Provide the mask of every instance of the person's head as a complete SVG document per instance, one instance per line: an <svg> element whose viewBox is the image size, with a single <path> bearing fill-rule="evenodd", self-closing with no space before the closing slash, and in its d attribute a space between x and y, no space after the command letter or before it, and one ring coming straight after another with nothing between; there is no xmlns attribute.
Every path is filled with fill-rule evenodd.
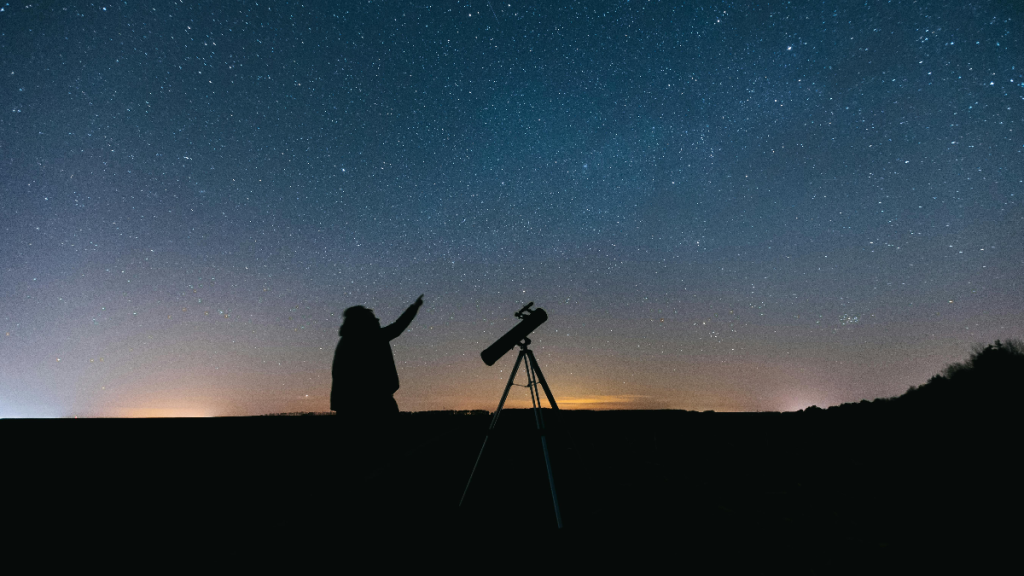
<svg viewBox="0 0 1024 576"><path fill-rule="evenodd" d="M345 310L344 315L344 320L339 330L339 336L356 335L366 333L374 329L380 329L380 324L379 320L373 313L373 311L362 306L354 306Z"/></svg>

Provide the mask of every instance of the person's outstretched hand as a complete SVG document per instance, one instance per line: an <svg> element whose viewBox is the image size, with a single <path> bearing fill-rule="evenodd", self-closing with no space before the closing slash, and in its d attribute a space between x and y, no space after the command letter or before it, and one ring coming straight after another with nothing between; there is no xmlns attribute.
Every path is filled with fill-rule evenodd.
<svg viewBox="0 0 1024 576"><path fill-rule="evenodd" d="M423 295L422 293L414 303L414 306L419 307L423 305Z"/></svg>

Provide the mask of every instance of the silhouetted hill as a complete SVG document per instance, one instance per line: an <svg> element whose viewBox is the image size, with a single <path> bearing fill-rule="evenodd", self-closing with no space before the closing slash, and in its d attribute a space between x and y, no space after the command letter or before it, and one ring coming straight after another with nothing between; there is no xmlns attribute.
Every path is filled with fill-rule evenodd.
<svg viewBox="0 0 1024 576"><path fill-rule="evenodd" d="M924 386L914 387L894 402L901 407L918 411L928 410L945 412L966 410L987 412L1016 406L1024 380L1024 344L1010 340L1005 343L998 341L973 353L967 362L950 365L940 374L933 377Z"/></svg>
<svg viewBox="0 0 1024 576"><path fill-rule="evenodd" d="M915 386L899 397L864 400L857 403L847 403L825 409L813 406L803 411L812 414L851 414L881 416L937 418L955 415L959 418L984 419L1018 407L1024 382L1024 344L1016 340L997 341L993 344L977 348L965 362L952 364L920 386Z"/></svg>

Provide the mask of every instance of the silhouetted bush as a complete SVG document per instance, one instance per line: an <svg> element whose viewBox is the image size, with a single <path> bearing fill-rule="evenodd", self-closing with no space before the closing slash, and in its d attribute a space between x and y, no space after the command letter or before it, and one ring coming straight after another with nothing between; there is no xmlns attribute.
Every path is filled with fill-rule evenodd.
<svg viewBox="0 0 1024 576"><path fill-rule="evenodd" d="M826 411L832 414L866 414L877 415L908 412L920 415L950 415L957 412L960 417L970 419L984 419L987 415L1006 412L1017 407L1024 384L1024 343L1017 340L997 341L993 344L975 347L968 360L949 365L923 385L910 387L905 394L894 398L880 398L870 402L866 400L830 407Z"/></svg>
<svg viewBox="0 0 1024 576"><path fill-rule="evenodd" d="M1016 406L1024 379L1024 345L1014 339L1003 342L997 340L994 344L975 349L968 361L949 365L938 375L932 377L925 385L910 388L904 395L895 400L903 407L918 410L950 410L980 412L1002 411Z"/></svg>

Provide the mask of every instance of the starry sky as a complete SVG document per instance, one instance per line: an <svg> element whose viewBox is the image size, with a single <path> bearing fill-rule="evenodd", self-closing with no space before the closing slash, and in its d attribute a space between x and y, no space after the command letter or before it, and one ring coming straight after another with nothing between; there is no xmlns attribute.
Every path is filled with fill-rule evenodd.
<svg viewBox="0 0 1024 576"><path fill-rule="evenodd" d="M713 2L538 2L475 0L448 2L0 2L0 417L236 415L328 411L331 361L344 308L362 303L390 323L422 292L425 304L409 330L392 343L403 387L395 396L403 411L496 408L515 354L487 368L478 353L518 322L512 314L530 300L551 316L533 335L533 349L562 408L789 410L898 395L970 353L971 346L1021 336L1024 323L1024 13L1019 2ZM509 405L528 406L526 390L515 389Z"/></svg>

